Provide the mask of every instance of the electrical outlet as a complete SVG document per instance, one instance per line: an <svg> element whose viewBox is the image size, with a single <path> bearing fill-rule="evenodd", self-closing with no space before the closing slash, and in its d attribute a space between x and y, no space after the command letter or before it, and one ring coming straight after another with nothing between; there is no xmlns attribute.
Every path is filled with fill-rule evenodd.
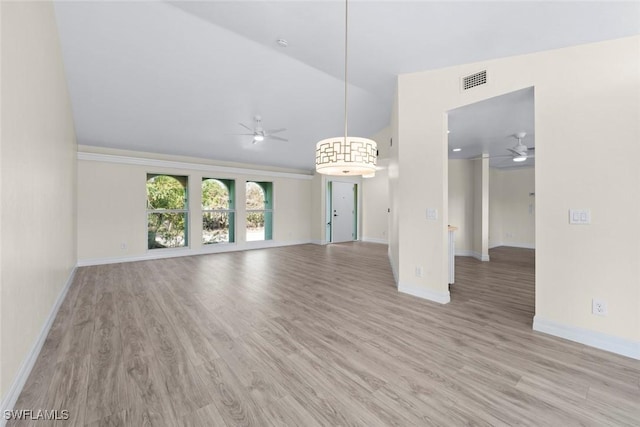
<svg viewBox="0 0 640 427"><path fill-rule="evenodd" d="M415 270L415 273L416 277L423 277L423 267L419 266L417 266Z"/></svg>
<svg viewBox="0 0 640 427"><path fill-rule="evenodd" d="M605 316L607 315L608 311L606 302L601 300L596 299L592 299L592 314L596 315Z"/></svg>
<svg viewBox="0 0 640 427"><path fill-rule="evenodd" d="M120 246L120 247L122 250L126 250L127 248L127 244L126 242L122 242Z"/></svg>

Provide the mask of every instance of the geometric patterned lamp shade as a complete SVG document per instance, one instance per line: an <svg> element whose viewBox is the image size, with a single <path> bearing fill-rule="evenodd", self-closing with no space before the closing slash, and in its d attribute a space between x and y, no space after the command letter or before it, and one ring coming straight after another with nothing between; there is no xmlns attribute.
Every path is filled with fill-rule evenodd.
<svg viewBox="0 0 640 427"><path fill-rule="evenodd" d="M375 173L377 160L377 146L376 142L370 139L355 137L347 137L345 143L345 136L326 139L319 141L316 145L316 171L322 174L338 176L345 176L362 175Z"/></svg>

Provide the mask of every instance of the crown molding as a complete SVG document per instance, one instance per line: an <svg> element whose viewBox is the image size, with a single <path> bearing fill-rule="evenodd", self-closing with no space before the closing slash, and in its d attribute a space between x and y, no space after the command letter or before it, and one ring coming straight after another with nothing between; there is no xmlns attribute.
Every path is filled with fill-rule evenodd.
<svg viewBox="0 0 640 427"><path fill-rule="evenodd" d="M78 152L77 157L78 160L144 166L156 168L167 168L198 171L212 172L229 174L248 175L254 175L281 178L304 180L312 180L314 176L303 174L255 169L222 166L196 163L164 160L146 158L115 155L98 153Z"/></svg>

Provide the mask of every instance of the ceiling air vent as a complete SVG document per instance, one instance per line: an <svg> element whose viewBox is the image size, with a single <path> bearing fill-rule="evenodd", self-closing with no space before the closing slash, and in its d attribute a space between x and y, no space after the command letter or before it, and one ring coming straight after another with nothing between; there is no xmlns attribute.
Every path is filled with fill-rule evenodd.
<svg viewBox="0 0 640 427"><path fill-rule="evenodd" d="M462 78L462 90L467 90L487 83L487 74L486 70L485 70L463 77Z"/></svg>

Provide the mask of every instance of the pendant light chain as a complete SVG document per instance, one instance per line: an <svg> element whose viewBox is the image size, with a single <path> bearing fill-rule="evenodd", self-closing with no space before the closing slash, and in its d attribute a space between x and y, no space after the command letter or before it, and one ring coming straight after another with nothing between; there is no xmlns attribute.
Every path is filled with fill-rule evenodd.
<svg viewBox="0 0 640 427"><path fill-rule="evenodd" d="M348 131L348 105L347 101L348 89L348 78L347 80L348 72L348 0L345 0L345 56L344 60L345 78L345 85L344 116L344 122L345 144L347 143Z"/></svg>
<svg viewBox="0 0 640 427"><path fill-rule="evenodd" d="M375 141L367 138L353 137L348 137L348 19L349 7L348 0L345 0L344 70L344 137L337 137L324 139L316 143L316 172L327 175L340 176L351 176L364 175L371 176L375 174L377 158L377 145Z"/></svg>

